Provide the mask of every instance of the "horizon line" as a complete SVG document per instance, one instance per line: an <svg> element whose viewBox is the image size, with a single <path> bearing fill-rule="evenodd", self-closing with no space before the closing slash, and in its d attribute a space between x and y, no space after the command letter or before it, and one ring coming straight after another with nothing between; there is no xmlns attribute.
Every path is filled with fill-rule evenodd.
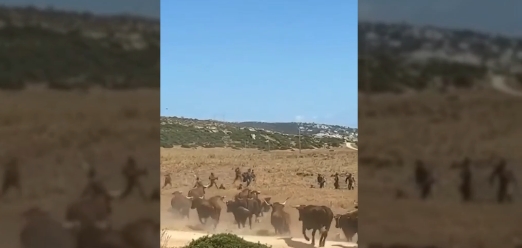
<svg viewBox="0 0 522 248"><path fill-rule="evenodd" d="M226 123L241 123L250 122L271 123L298 123L317 124L324 125L337 126L346 127L354 129L358 129L358 127L352 127L347 125L341 124L330 124L310 121L258 121L254 120L238 121L216 120L218 119L204 119L188 117L174 116L168 116L160 115L160 119L162 117L171 117L183 119L191 119L205 121L225 122Z"/></svg>

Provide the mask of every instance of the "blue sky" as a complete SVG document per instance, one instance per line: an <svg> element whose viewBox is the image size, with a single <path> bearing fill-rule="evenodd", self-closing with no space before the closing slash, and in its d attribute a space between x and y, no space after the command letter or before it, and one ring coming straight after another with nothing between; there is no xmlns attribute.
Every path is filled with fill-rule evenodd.
<svg viewBox="0 0 522 248"><path fill-rule="evenodd" d="M322 1L312 0L258 1L232 0L213 1L209 0L183 1L161 1L161 92L162 116L179 116L202 119L216 119L230 121L259 121L282 122L299 121L335 124L357 127L357 1L337 0Z"/></svg>

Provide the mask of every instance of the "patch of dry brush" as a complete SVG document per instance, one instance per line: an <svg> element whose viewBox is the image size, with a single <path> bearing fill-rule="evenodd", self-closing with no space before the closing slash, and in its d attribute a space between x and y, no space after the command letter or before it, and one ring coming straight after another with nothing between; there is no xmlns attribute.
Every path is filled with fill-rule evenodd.
<svg viewBox="0 0 522 248"><path fill-rule="evenodd" d="M140 167L146 167L149 171L149 175L158 175L158 155L157 150L159 127L157 120L159 112L159 90L142 90L117 92L104 90L95 90L86 94L82 93L53 91L37 88L34 88L19 92L0 92L1 117L0 122L0 146L2 153L0 164L4 164L11 156L20 159L22 183L22 196L17 195L15 190L0 200L0 217L7 233L0 238L0 245L11 246L16 243L21 222L20 213L31 206L40 205L54 216L63 220L65 205L78 197L80 191L86 183L85 172L81 167L81 156L95 166L109 188L116 189L123 187L120 174L121 168L128 156L133 156ZM127 216L143 217L145 213L154 218L156 209L155 204L138 204L138 200L134 207L120 208L121 203L116 203L114 220L116 225L122 222L128 223ZM157 185L158 178L149 176L143 183L148 192Z"/></svg>
<svg viewBox="0 0 522 248"><path fill-rule="evenodd" d="M240 183L232 184L234 177L234 169L238 166L243 172L251 167L256 173L257 181L250 186L261 191L261 197L272 197L272 202L283 201L289 196L287 211L291 214L292 222L292 235L301 237L300 223L297 219L297 211L289 206L300 204L311 204L331 206L334 213L342 213L353 208L353 200L357 198L357 191L337 190L333 188L333 179L329 176L336 172L348 172L357 174L357 151L346 148L331 151L322 149L303 151L299 156L299 152L281 151L264 152L252 149L237 150L222 148L185 149L179 148L161 148L161 173L172 173L173 187L169 187L162 191L162 224L165 228L187 230L188 222L181 226L179 221L172 221L172 214L167 212L170 207L171 193L175 190L182 190L185 194L194 184L194 175L198 175L207 184L210 171L219 177L218 184L224 183L226 190L210 189L206 191L208 195L224 195L230 200L238 191L235 187ZM221 231L231 231L237 234L237 228L233 223L232 215L223 210L220 224L217 228ZM328 184L326 189L309 188L311 184L316 185L316 173L328 174ZM273 233L268 216L260 223L255 223L252 232L247 234L255 235L262 229ZM196 224L196 214L192 209L190 223ZM298 173L314 173L314 176L302 177ZM343 182L341 187L346 188ZM336 235L329 235L333 238Z"/></svg>
<svg viewBox="0 0 522 248"><path fill-rule="evenodd" d="M402 243L406 241L412 244L422 245L431 244L446 247L457 244L461 247L510 247L514 238L522 236L522 227L511 220L522 218L519 202L509 206L500 206L490 203L494 195L494 190L486 184L486 175L489 171L493 162L502 157L513 163L514 169L519 171L522 155L520 151L522 136L522 99L512 97L489 91L465 91L444 95L433 93L422 93L402 96L388 95L359 96L360 138L359 147L361 172L360 177L360 204L364 210L361 216L361 239L369 242ZM395 188L401 188L413 195L413 163L414 159L421 159L433 168L439 182L436 186L433 199L425 202L415 199L397 201L392 198ZM453 162L462 160L465 156L469 156L476 166L475 177L476 194L481 204L461 204L458 197L458 172L449 168Z"/></svg>

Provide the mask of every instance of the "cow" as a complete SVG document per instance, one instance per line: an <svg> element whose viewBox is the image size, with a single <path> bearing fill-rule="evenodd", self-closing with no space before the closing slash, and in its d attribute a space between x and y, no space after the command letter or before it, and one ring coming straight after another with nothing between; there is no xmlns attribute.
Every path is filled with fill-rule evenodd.
<svg viewBox="0 0 522 248"><path fill-rule="evenodd" d="M131 245L131 247L140 248L145 248L160 247L160 239L158 238L160 235L160 223L149 219L139 219L125 225L120 231L121 235L127 244Z"/></svg>
<svg viewBox="0 0 522 248"><path fill-rule="evenodd" d="M77 244L76 242L76 238L69 229L74 226L66 226L50 217L48 213L40 208L34 207L22 213L23 216L26 222L19 235L20 242L22 248L75 248Z"/></svg>
<svg viewBox="0 0 522 248"><path fill-rule="evenodd" d="M259 217L261 214L261 205L262 203L258 196L261 192L256 190L244 189L239 193L235 196L235 200L239 202L241 206L250 210L256 217L255 222L258 223L259 221Z"/></svg>
<svg viewBox="0 0 522 248"><path fill-rule="evenodd" d="M82 225L89 224L87 225L106 226L110 216L112 212L111 201L115 197L119 196L119 192L109 197L103 195L99 195L88 198L81 198L71 203L67 206L65 219L70 223L78 223Z"/></svg>
<svg viewBox="0 0 522 248"><path fill-rule="evenodd" d="M290 216L285 210L284 212L284 207L287 201L290 197L289 197L282 203L277 202L271 203L266 202L268 201L263 201L272 208L271 217L271 223L275 230L275 234L281 234L290 233Z"/></svg>
<svg viewBox="0 0 522 248"><path fill-rule="evenodd" d="M215 221L214 226L215 230L219 222L221 211L221 207L217 201L224 201L225 196L215 196L208 199L208 200L202 196L200 197L188 197L192 199L191 209L196 209L200 223L202 224L206 224L208 218L211 218Z"/></svg>
<svg viewBox="0 0 522 248"><path fill-rule="evenodd" d="M159 187L157 187L153 189L149 197L149 200L152 201L160 201L161 199L161 195Z"/></svg>
<svg viewBox="0 0 522 248"><path fill-rule="evenodd" d="M299 219L302 223L302 231L304 238L308 241L310 240L306 234L306 230L312 229L312 238L311 245L315 247L315 235L317 230L320 230L321 236L319 242L319 247L324 247L327 236L332 222L334 218L334 214L330 208L325 206L307 205L299 205L295 206L299 213Z"/></svg>
<svg viewBox="0 0 522 248"><path fill-rule="evenodd" d="M232 213L239 229L241 228L241 225L244 229L246 222L247 218L249 221L249 226L251 230L252 228L252 215L253 215L252 211L245 207L243 205L240 201L236 200L232 201L226 201L227 213Z"/></svg>
<svg viewBox="0 0 522 248"><path fill-rule="evenodd" d="M358 232L358 210L356 209L345 214L339 215L334 216L335 222L335 226L336 228L340 228L343 232L348 241L350 242L352 241L352 237Z"/></svg>
<svg viewBox="0 0 522 248"><path fill-rule="evenodd" d="M187 217L185 218L189 219L189 214L192 202L191 201L191 197L184 196L181 191L176 191L172 193L173 196L171 200L171 204L172 210L178 211L182 217Z"/></svg>
<svg viewBox="0 0 522 248"><path fill-rule="evenodd" d="M266 213L270 211L271 206L269 205L271 200L271 197L265 197L263 200L262 204L261 202L261 214Z"/></svg>
<svg viewBox="0 0 522 248"><path fill-rule="evenodd" d="M93 248L97 247L124 248L132 248L123 238L120 232L111 228L107 226L102 227L98 226L88 225L82 225L77 233L77 248Z"/></svg>
<svg viewBox="0 0 522 248"><path fill-rule="evenodd" d="M253 190L251 190L247 188L243 189L239 192L239 193L235 195L235 199L244 198L246 198L250 196L252 191ZM255 192L259 192L259 193L261 192L257 191Z"/></svg>
<svg viewBox="0 0 522 248"><path fill-rule="evenodd" d="M77 236L78 242L78 248L141 248L158 247L160 246L158 236L160 235L159 222L147 219L140 219L130 222L123 226L120 230L116 230L109 227L104 227L82 226Z"/></svg>
<svg viewBox="0 0 522 248"><path fill-rule="evenodd" d="M201 184L196 187L189 190L187 196L195 198L202 197L205 195L205 189L209 187L211 185L203 185Z"/></svg>

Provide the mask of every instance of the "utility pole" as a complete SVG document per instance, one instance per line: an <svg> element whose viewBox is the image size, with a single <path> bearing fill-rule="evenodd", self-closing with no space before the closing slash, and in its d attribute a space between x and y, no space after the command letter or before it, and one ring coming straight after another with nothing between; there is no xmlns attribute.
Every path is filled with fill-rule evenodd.
<svg viewBox="0 0 522 248"><path fill-rule="evenodd" d="M298 137L299 137L298 141L299 149L299 153L301 153L301 124L299 124L298 127Z"/></svg>

